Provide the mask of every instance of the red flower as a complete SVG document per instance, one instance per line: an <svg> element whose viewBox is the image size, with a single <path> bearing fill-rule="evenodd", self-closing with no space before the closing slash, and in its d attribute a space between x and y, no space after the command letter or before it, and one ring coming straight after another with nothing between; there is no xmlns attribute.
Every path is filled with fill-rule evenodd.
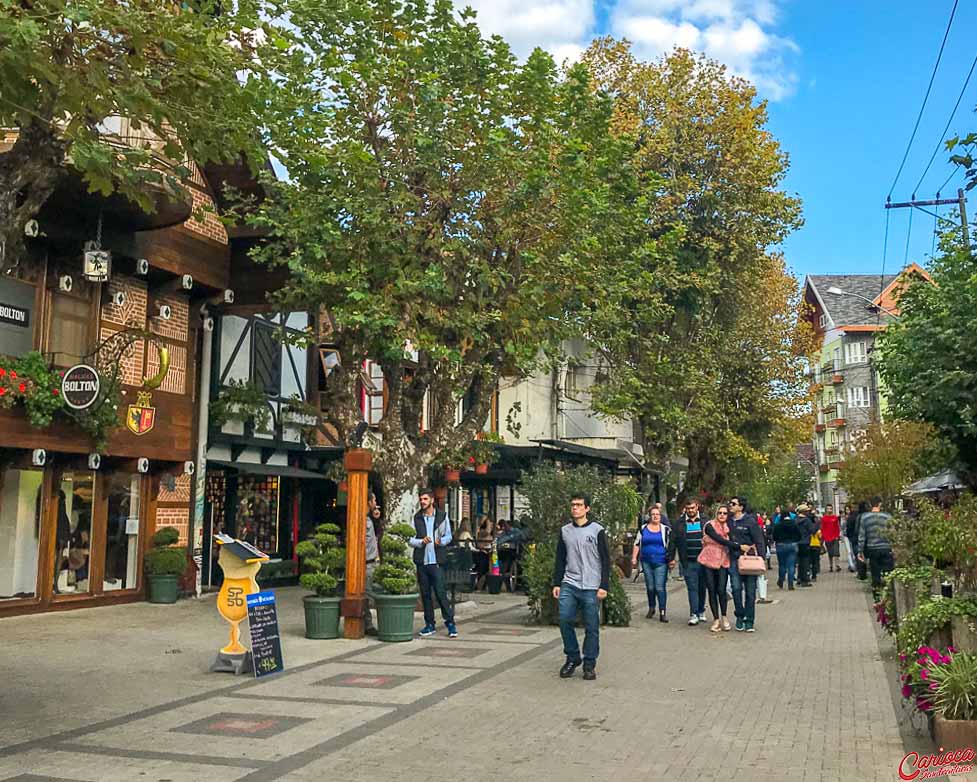
<svg viewBox="0 0 977 782"><path fill-rule="evenodd" d="M0 386L0 396L2 396L6 394L7 390L7 388Z"/></svg>
<svg viewBox="0 0 977 782"><path fill-rule="evenodd" d="M52 392L54 396L58 396L59 392L59 390L55 388L56 389L52 389Z"/></svg>
<svg viewBox="0 0 977 782"><path fill-rule="evenodd" d="M24 383L20 383L18 387L19 392L23 394L24 393L26 392L26 384Z"/></svg>
<svg viewBox="0 0 977 782"><path fill-rule="evenodd" d="M6 375L6 371L4 368L0 367L0 377L2 377Z"/></svg>
<svg viewBox="0 0 977 782"><path fill-rule="evenodd" d="M10 375L11 379L17 379L17 375L16 371L11 370Z"/></svg>

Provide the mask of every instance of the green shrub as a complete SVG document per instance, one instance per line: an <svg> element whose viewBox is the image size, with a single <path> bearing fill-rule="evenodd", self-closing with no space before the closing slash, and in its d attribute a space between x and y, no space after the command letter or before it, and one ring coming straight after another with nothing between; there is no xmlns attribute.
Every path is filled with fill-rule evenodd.
<svg viewBox="0 0 977 782"><path fill-rule="evenodd" d="M183 548L171 547L152 548L145 556L145 574L162 576L167 575L182 576L186 570L188 562L186 553Z"/></svg>
<svg viewBox="0 0 977 782"><path fill-rule="evenodd" d="M402 523L393 525L386 530L380 545L383 555L381 563L376 569L374 575L374 583L383 593L403 595L417 593L416 570L413 560L407 554L409 547L407 540L415 535L415 529L410 525Z"/></svg>
<svg viewBox="0 0 977 782"><path fill-rule="evenodd" d="M175 528L171 526L159 528L151 538L151 548L162 548L174 545L179 541L179 531Z"/></svg>
<svg viewBox="0 0 977 782"><path fill-rule="evenodd" d="M338 544L339 526L327 522L318 526L313 536L306 540L299 542L296 546L296 553L299 557L304 571L300 577L300 584L320 597L334 596L341 576L345 573L346 550Z"/></svg>
<svg viewBox="0 0 977 782"><path fill-rule="evenodd" d="M954 616L977 617L977 601L965 598L934 596L933 599L918 606L899 622L899 627L896 638L899 652L908 655L916 653L919 648L928 645L930 637L935 633L946 628Z"/></svg>
<svg viewBox="0 0 977 782"><path fill-rule="evenodd" d="M632 607L628 596L624 588L618 568L612 564L610 574L610 589L604 603L606 625L617 627L628 627L630 622Z"/></svg>
<svg viewBox="0 0 977 782"><path fill-rule="evenodd" d="M948 720L977 720L977 655L966 653L954 653L949 663L935 667L932 671L930 679L936 684L933 700L937 710Z"/></svg>

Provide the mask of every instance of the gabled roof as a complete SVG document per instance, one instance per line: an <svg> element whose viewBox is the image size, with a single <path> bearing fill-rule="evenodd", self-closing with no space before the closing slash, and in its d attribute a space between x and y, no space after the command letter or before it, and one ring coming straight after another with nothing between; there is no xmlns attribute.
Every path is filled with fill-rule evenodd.
<svg viewBox="0 0 977 782"><path fill-rule="evenodd" d="M899 276L891 275L808 275L807 282L825 309L832 322L837 326L848 325L870 325L878 322L880 312L858 296L862 296L869 301L873 300ZM831 287L837 287L856 296L833 295L826 292ZM882 323L888 318L882 312Z"/></svg>
<svg viewBox="0 0 977 782"><path fill-rule="evenodd" d="M876 304L885 305L886 296L894 300L896 297L897 290L903 278L909 275L917 275L931 283L933 282L931 275L916 263L912 263L901 271L873 300Z"/></svg>

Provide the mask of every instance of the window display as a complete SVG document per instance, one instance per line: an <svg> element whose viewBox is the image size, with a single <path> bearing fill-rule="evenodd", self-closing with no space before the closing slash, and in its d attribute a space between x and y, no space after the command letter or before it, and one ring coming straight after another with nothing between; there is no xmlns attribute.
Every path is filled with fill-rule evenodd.
<svg viewBox="0 0 977 782"><path fill-rule="evenodd" d="M0 601L34 597L37 593L37 575L40 529L40 495L43 473L39 470L6 469L0 469Z"/></svg>
<svg viewBox="0 0 977 782"><path fill-rule="evenodd" d="M92 520L94 489L94 472L64 472L57 496L57 522L56 575L54 590L56 594L89 593L92 589L88 578L92 545Z"/></svg>

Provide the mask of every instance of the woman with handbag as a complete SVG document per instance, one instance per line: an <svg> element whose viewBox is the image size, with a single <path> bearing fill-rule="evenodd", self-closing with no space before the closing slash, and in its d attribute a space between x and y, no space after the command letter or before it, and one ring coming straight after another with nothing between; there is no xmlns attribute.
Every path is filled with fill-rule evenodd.
<svg viewBox="0 0 977 782"><path fill-rule="evenodd" d="M670 527L662 521L661 509L654 507L650 511L648 521L641 527L635 539L632 558L632 566L636 566L640 557L641 565L645 580L649 608L646 618L654 618L657 602L660 622L667 623L666 609L667 593L667 574L669 569L674 566L675 544L672 539Z"/></svg>
<svg viewBox="0 0 977 782"><path fill-rule="evenodd" d="M730 562L730 545L727 521L728 515L728 506L720 505L717 509L715 518L709 521L704 528L703 548L697 560L704 569L710 609L714 619L710 631L716 633L732 629L726 615L728 603L727 584Z"/></svg>
<svg viewBox="0 0 977 782"><path fill-rule="evenodd" d="M732 497L729 503L730 516L728 520L731 558L730 581L732 588L737 631L755 632L755 609L758 577L766 572L765 545L763 534L755 517L748 510L748 504L745 497Z"/></svg>

